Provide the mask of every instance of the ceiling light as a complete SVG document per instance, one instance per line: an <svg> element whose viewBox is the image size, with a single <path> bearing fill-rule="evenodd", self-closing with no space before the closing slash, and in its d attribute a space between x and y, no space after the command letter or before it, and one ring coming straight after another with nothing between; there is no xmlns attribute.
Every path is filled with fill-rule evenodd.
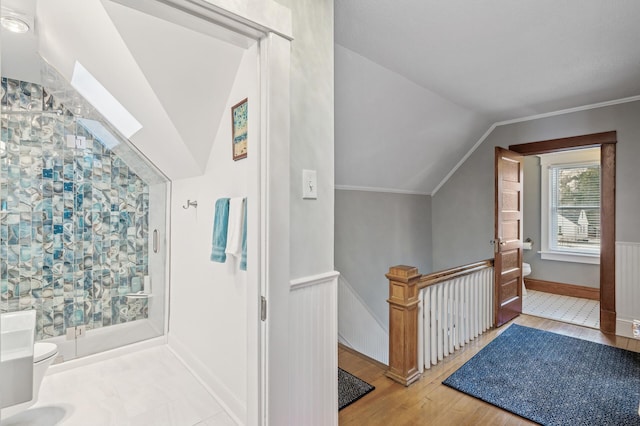
<svg viewBox="0 0 640 426"><path fill-rule="evenodd" d="M2 16L0 19L0 23L3 28L14 33L23 34L29 31L30 28L26 21L14 16Z"/></svg>

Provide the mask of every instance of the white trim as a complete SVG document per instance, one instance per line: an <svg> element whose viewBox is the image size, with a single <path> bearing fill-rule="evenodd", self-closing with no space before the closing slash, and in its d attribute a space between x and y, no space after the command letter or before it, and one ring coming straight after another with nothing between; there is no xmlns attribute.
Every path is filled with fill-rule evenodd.
<svg viewBox="0 0 640 426"><path fill-rule="evenodd" d="M261 37L255 33L273 33L289 40L293 40L292 21L290 9L273 0L262 0L264 4L259 8L242 7L237 1L227 0L155 0L151 1L131 0L112 0L114 1L159 17L165 16L159 12L159 8L164 4L181 11L214 23L237 33L256 39Z"/></svg>
<svg viewBox="0 0 640 426"><path fill-rule="evenodd" d="M338 343L341 344L342 344L352 349L353 349L353 345L339 332L338 333Z"/></svg>
<svg viewBox="0 0 640 426"><path fill-rule="evenodd" d="M296 279L290 281L290 291L294 291L303 288L316 285L321 284L332 281L337 279L340 273L336 271L331 271L311 276L304 277Z"/></svg>
<svg viewBox="0 0 640 426"><path fill-rule="evenodd" d="M150 348L167 344L167 340L166 335L161 336L117 348L94 354L52 365L47 370L46 375L55 374L73 369L79 367L89 365L106 360L113 359L125 355L133 353Z"/></svg>
<svg viewBox="0 0 640 426"><path fill-rule="evenodd" d="M572 253L568 253L553 251L539 251L542 260L547 260L569 262L591 264L600 264L600 254Z"/></svg>
<svg viewBox="0 0 640 426"><path fill-rule="evenodd" d="M620 241L616 240L616 245L625 245L640 246L640 242L630 242Z"/></svg>
<svg viewBox="0 0 640 426"><path fill-rule="evenodd" d="M291 43L283 37L271 33L260 41L261 96L265 100L261 112L260 163L260 243L259 262L260 296L266 297L269 311L266 321L260 321L259 316L255 315L260 331L261 358L258 381L252 374L248 374L248 393L257 386L261 389L259 397L261 401L257 418L248 412L248 424L271 425L285 424L290 409L288 389L290 366L288 360L290 351L288 326L289 322L290 238L290 211L281 207L290 205L290 99ZM259 303L260 298L256 296L255 303ZM247 408L252 409L251 402Z"/></svg>
<svg viewBox="0 0 640 426"><path fill-rule="evenodd" d="M547 113L540 114L519 118L501 121L494 123L467 153L445 177L433 191L430 196L434 196L438 191L451 177L493 131L498 126L512 124L556 116L605 107L631 102L640 101L640 95L609 101L608 101L577 107L565 109Z"/></svg>
<svg viewBox="0 0 640 426"><path fill-rule="evenodd" d="M392 193L408 195L422 195L429 196L430 193L411 190L398 189L390 188L366 187L346 185L335 185L334 188L335 190L354 191L374 192L385 193Z"/></svg>
<svg viewBox="0 0 640 426"><path fill-rule="evenodd" d="M496 126L501 125L505 125L528 121L551 117L561 115L605 107L631 102L640 101L640 95L628 97L614 100L601 102L582 106L569 108L530 116L502 121L496 123Z"/></svg>
<svg viewBox="0 0 640 426"><path fill-rule="evenodd" d="M627 319L622 319L618 317L616 320L616 328L615 335L625 337L636 340L640 340L636 337L633 336L632 328L633 320Z"/></svg>
<svg viewBox="0 0 640 426"><path fill-rule="evenodd" d="M493 131L499 123L494 123L482 136L467 153L454 167L443 179L433 191L431 194L432 198L437 192L465 162L485 140Z"/></svg>

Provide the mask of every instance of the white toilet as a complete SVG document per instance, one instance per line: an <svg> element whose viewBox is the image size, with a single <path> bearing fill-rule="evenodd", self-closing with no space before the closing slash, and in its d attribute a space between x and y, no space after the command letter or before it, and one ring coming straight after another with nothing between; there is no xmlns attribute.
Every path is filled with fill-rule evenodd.
<svg viewBox="0 0 640 426"><path fill-rule="evenodd" d="M35 311L24 311L20 313L2 314L2 363L7 365L0 365L5 374L12 376L4 380L1 387L6 401L17 401L1 409L1 418L5 419L26 410L37 402L40 387L48 367L52 364L58 353L57 347L54 343L42 342L33 342L33 337L35 325ZM32 385L31 390L23 385L30 380ZM31 362L31 354L33 354L33 359Z"/></svg>
<svg viewBox="0 0 640 426"><path fill-rule="evenodd" d="M58 349L55 344L46 342L36 342L34 345L34 357L33 390L34 400L37 400L39 393L39 389L48 367L53 363L58 353Z"/></svg>
<svg viewBox="0 0 640 426"><path fill-rule="evenodd" d="M523 277L522 284L522 295L525 296L527 295L527 292L524 281L524 277L525 277L531 274L531 265L527 263L523 262L522 267L522 273Z"/></svg>

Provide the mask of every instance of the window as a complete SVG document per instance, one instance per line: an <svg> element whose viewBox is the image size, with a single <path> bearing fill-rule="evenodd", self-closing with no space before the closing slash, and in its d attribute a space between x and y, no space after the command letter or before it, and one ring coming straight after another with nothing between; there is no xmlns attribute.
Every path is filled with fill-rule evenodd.
<svg viewBox="0 0 640 426"><path fill-rule="evenodd" d="M599 149L589 149L564 153L548 154L541 157L541 210L542 259L589 263L599 263L600 243L600 174Z"/></svg>

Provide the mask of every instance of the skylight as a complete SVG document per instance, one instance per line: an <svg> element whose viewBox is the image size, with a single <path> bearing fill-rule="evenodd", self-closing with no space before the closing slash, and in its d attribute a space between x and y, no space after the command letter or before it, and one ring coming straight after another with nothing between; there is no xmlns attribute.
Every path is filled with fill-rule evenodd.
<svg viewBox="0 0 640 426"><path fill-rule="evenodd" d="M71 81L71 85L75 89L103 116L125 137L128 139L143 127L124 106L85 68L76 60ZM86 129L93 133L91 129Z"/></svg>
<svg viewBox="0 0 640 426"><path fill-rule="evenodd" d="M116 146L119 144L119 140L108 130L98 121L84 118L78 118L77 122L96 138L95 139L108 149L112 150Z"/></svg>

